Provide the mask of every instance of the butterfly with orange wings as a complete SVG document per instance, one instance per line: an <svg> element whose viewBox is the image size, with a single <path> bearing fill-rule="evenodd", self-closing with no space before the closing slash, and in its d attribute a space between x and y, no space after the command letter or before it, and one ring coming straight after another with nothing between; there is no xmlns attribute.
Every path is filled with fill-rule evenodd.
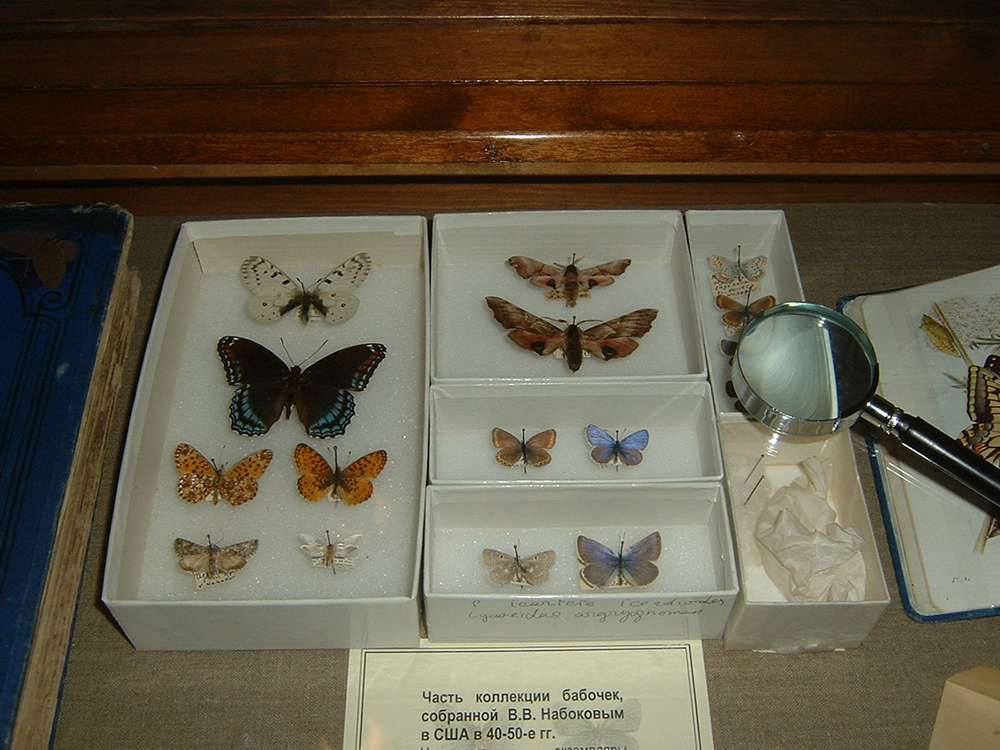
<svg viewBox="0 0 1000 750"><path fill-rule="evenodd" d="M378 476L387 463L387 454L385 450L379 450L365 455L341 469L337 459L337 448L334 446L334 462L333 467L318 451L303 443L296 445L294 453L295 464L302 473L297 482L298 491L306 499L313 502L317 501L328 495L331 502L339 499L350 505L356 505L364 502L372 496L374 488L371 480Z"/></svg>
<svg viewBox="0 0 1000 750"><path fill-rule="evenodd" d="M656 309L644 308L585 329L580 328L575 322L569 324L563 329L544 319L530 313L502 298L490 296L485 298L496 319L504 328L512 329L507 336L517 345L541 356L553 354L558 358L565 358L570 371L576 372L581 366L583 357L592 355L604 361L629 356L639 345L634 339L641 337L649 331L658 313Z"/></svg>
<svg viewBox="0 0 1000 750"><path fill-rule="evenodd" d="M230 505L237 506L252 500L258 492L258 479L262 477L273 458L273 452L267 448L245 457L228 469L225 465L219 466L188 444L182 443L176 446L174 456L175 466L181 475L177 484L177 490L180 497L190 503L197 503L211 496L214 504L218 504L220 497L226 500Z"/></svg>
<svg viewBox="0 0 1000 750"><path fill-rule="evenodd" d="M567 307L575 307L579 297L590 297L593 287L612 285L615 276L622 275L631 263L631 259L619 259L584 269L579 269L576 264L577 259L574 254L569 265L548 264L523 256L512 256L507 260L521 278L528 279L531 284L547 288L546 296L551 299L560 299L565 298Z"/></svg>
<svg viewBox="0 0 1000 750"><path fill-rule="evenodd" d="M739 332L752 320L763 312L776 304L776 298L771 295L761 297L751 302L749 292L744 303L725 295L717 295L716 304L718 308L725 311L722 317L723 326L727 333L732 334Z"/></svg>

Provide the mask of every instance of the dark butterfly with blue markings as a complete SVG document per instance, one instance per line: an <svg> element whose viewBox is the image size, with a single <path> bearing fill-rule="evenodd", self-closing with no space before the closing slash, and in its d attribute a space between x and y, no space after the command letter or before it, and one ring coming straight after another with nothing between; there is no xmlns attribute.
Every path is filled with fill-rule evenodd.
<svg viewBox="0 0 1000 750"><path fill-rule="evenodd" d="M317 438L331 438L343 434L355 412L355 403L350 391L364 390L378 365L386 355L386 347L378 343L359 344L336 351L303 370L297 365L290 367L264 346L248 339L227 335L219 340L217 348L223 363L229 385L238 386L230 406L231 425L234 431L244 435L262 435L283 415L289 419L293 405L308 435Z"/></svg>
<svg viewBox="0 0 1000 750"><path fill-rule="evenodd" d="M641 451L647 447L649 436L648 431L644 429L635 432L623 438L619 438L617 430L614 437L607 431L592 424L587 427L587 440L594 447L591 453L592 458L600 465L616 465L635 466L641 463L643 457Z"/></svg>
<svg viewBox="0 0 1000 750"><path fill-rule="evenodd" d="M662 547L660 532L653 532L633 545L626 551L624 547L624 539L620 541L619 550L615 552L607 546L580 534L577 544L579 559L582 564L581 577L586 584L595 588L602 588L614 586L645 586L651 583L657 578L659 570L653 562L659 558Z"/></svg>

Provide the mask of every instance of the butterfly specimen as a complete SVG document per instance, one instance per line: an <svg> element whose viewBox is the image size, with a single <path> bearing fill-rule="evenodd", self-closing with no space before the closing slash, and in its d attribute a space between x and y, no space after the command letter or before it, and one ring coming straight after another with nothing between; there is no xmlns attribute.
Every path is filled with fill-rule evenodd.
<svg viewBox="0 0 1000 750"><path fill-rule="evenodd" d="M518 546L513 545L514 552L513 556L497 550L488 548L483 550L482 557L485 564L491 568L489 576L493 583L501 586L509 583L513 583L521 586L530 586L540 584L549 579L549 569L554 565L556 556L554 550L548 550L523 558L519 557Z"/></svg>
<svg viewBox="0 0 1000 750"><path fill-rule="evenodd" d="M355 411L354 399L348 390L361 391L366 387L375 370L386 354L385 346L378 343L358 344L330 354L303 370L297 364L290 368L268 349L252 340L233 336L225 336L219 340L217 349L224 366L229 385L238 386L230 405L231 428L242 435L258 435L266 433L282 414L289 419L293 405L308 435L318 438L329 438L343 434Z"/></svg>
<svg viewBox="0 0 1000 750"><path fill-rule="evenodd" d="M653 532L633 545L626 551L622 539L617 552L602 544L585 536L578 536L577 545L579 559L582 564L581 577L585 583L592 587L599 588L619 586L646 586L657 578L659 571L653 561L657 560L661 552L661 538L659 532Z"/></svg>
<svg viewBox="0 0 1000 750"><path fill-rule="evenodd" d="M743 279L754 282L763 277L768 260L767 256L759 255L745 261L741 261L741 246L737 245L735 262L722 256L714 255L708 255L708 263L716 271L714 275L722 280L731 282Z"/></svg>
<svg viewBox="0 0 1000 750"><path fill-rule="evenodd" d="M337 448L334 446L334 463L332 467L322 455L306 444L301 443L296 446L294 453L295 464L302 473L297 482L298 491L306 499L315 502L329 494L331 503L339 498L349 505L357 505L367 500L372 496L374 488L371 480L378 476L387 463L387 454L385 450L379 450L365 455L341 469L337 460Z"/></svg>
<svg viewBox="0 0 1000 750"><path fill-rule="evenodd" d="M547 451L555 446L556 438L556 431L552 429L545 430L525 440L525 432L523 428L521 439L499 427L492 429L492 441L494 446L500 449L496 455L496 460L504 466L511 467L523 465L526 473L528 464L537 468L551 463L551 456Z"/></svg>
<svg viewBox="0 0 1000 750"><path fill-rule="evenodd" d="M973 365L969 367L968 404L968 413L974 424L964 430L958 438L959 442L989 461L996 462L1000 459L1000 384L1000 355L989 355L983 366Z"/></svg>
<svg viewBox="0 0 1000 750"><path fill-rule="evenodd" d="M615 276L621 275L631 263L631 259L620 259L581 270L576 265L577 260L575 254L568 265L547 264L524 256L513 256L508 259L508 263L513 266L519 276L529 280L531 284L547 288L546 296L551 299L565 299L568 307L575 307L579 297L590 297L591 288L613 284Z"/></svg>
<svg viewBox="0 0 1000 750"><path fill-rule="evenodd" d="M0 232L0 249L8 260L25 263L23 277L14 280L21 286L28 288L36 288L39 283L50 289L57 288L65 276L70 262L77 256L77 246L73 241L66 239L59 239L53 226L44 226L25 230L15 230Z"/></svg>
<svg viewBox="0 0 1000 750"><path fill-rule="evenodd" d="M648 308L643 308L583 330L574 322L561 329L552 323L528 312L504 299L492 296L485 298L495 318L505 328L512 329L507 336L517 345L541 356L553 354L558 358L565 358L570 371L576 372L581 366L583 357L593 355L602 360L626 357L638 347L638 342L633 339L641 337L650 330L659 310Z"/></svg>
<svg viewBox="0 0 1000 750"><path fill-rule="evenodd" d="M340 569L351 570L355 567L355 559L348 556L358 549L356 542L361 538L362 534L354 534L341 541L334 542L327 530L325 543L308 534L300 534L301 547L310 557L312 566L336 570Z"/></svg>
<svg viewBox="0 0 1000 750"><path fill-rule="evenodd" d="M216 546L208 535L208 545L204 546L182 538L175 538L174 543L174 551L180 558L179 567L183 570L194 574L197 587L218 583L231 579L237 571L245 566L249 557L255 553L258 547L258 540L254 539L223 547Z"/></svg>
<svg viewBox="0 0 1000 750"><path fill-rule="evenodd" d="M371 257L366 253L357 253L307 289L302 282L294 280L271 262L259 256L251 256L245 259L241 267L242 280L253 295L247 301L246 309L251 318L261 323L274 323L286 314L298 308L297 315L303 324L319 319L331 324L343 323L353 317L359 306L359 300L352 292L364 281L371 269Z"/></svg>
<svg viewBox="0 0 1000 750"><path fill-rule="evenodd" d="M198 503L211 495L214 505L222 498L234 507L254 499L258 490L257 480L264 474L274 454L269 448L259 451L244 458L229 468L224 465L219 467L190 445L182 443L176 446L174 454L175 466L182 476L178 479L177 488L180 497L190 503Z"/></svg>
<svg viewBox="0 0 1000 750"><path fill-rule="evenodd" d="M590 456L599 464L604 465L612 464L616 465L635 466L642 462L643 457L641 451L647 447L649 435L647 430L642 429L620 439L617 430L614 437L607 431L592 424L587 427L587 438L589 443L594 446Z"/></svg>
<svg viewBox="0 0 1000 750"><path fill-rule="evenodd" d="M724 295L717 295L716 300L717 307L725 311L722 317L724 327L728 333L732 334L741 331L752 320L764 311L776 304L776 298L771 295L761 297L751 302L748 293L746 303L741 302Z"/></svg>

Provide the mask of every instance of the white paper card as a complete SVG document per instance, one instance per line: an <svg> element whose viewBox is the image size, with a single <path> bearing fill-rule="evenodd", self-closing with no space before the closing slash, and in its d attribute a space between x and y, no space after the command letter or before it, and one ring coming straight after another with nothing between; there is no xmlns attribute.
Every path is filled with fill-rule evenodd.
<svg viewBox="0 0 1000 750"><path fill-rule="evenodd" d="M711 749L713 745L701 641L693 640L607 647L600 645L481 646L473 647L428 646L412 650L367 649L350 651L344 743L344 749L485 750L516 747L520 750L556 750L581 747Z"/></svg>

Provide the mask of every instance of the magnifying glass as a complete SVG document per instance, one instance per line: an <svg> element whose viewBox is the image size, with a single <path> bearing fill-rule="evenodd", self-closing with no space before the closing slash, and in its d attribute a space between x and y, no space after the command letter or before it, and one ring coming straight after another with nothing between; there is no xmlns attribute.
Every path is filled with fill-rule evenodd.
<svg viewBox="0 0 1000 750"><path fill-rule="evenodd" d="M875 352L865 332L850 318L830 308L807 302L786 302L768 309L748 323L741 336L733 363L732 380L738 398L749 414L774 431L792 436L819 437L845 429L860 417L898 439L900 443L932 463L1000 508L1000 469L920 418L908 415L875 392L878 382L878 365Z"/></svg>

